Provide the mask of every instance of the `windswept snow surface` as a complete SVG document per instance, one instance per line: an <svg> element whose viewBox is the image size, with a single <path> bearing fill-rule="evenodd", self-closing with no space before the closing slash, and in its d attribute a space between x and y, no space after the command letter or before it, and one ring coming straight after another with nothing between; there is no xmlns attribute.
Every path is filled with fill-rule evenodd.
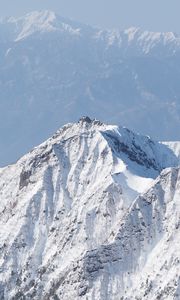
<svg viewBox="0 0 180 300"><path fill-rule="evenodd" d="M8 18L0 21L0 134L2 142L0 149L0 167L15 161L33 147L52 135L55 130L64 124L76 120L84 114L107 122L124 125L144 135L148 134L158 140L180 140L180 134L177 129L180 125L180 36L172 32L166 33L144 31L139 28L130 28L126 30L103 30L60 17L51 11L36 11L19 18Z"/></svg>
<svg viewBox="0 0 180 300"><path fill-rule="evenodd" d="M138 135L123 127L107 125L98 121L83 117L75 124L71 123L66 125L59 130L48 140L20 159L16 164L0 169L0 299L10 300L19 299L52 300L57 299L120 300L154 299L178 300L180 296L179 267L180 258L179 247L179 212L180 175L178 158L172 150L164 144L152 141L149 137Z"/></svg>

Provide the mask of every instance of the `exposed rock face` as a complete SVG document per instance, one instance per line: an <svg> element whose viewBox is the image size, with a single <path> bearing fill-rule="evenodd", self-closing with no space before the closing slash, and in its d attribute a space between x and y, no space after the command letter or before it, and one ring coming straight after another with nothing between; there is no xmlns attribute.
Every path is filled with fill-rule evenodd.
<svg viewBox="0 0 180 300"><path fill-rule="evenodd" d="M169 299L179 299L180 295L179 277L180 271L179 267L180 257L179 246L180 206L179 202L180 184L180 175L178 155L174 148L157 142L153 142L150 138L138 135L125 128L107 125L87 117L82 117L77 124L68 124L63 127L48 140L20 159L16 164L0 169L0 293L1 299L34 299L38 300L51 299L102 299L106 300Z"/></svg>

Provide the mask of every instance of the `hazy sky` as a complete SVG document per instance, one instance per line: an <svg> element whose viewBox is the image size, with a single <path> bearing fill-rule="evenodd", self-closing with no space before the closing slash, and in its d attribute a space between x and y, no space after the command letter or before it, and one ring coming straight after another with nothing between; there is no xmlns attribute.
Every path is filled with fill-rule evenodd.
<svg viewBox="0 0 180 300"><path fill-rule="evenodd" d="M112 28L112 27L125 28L132 26L142 27L143 29L161 31L175 31L180 33L180 0L4 0L0 0L0 16L18 15L22 15L25 13L33 10L48 9L54 10L64 17L68 17L76 20L101 27Z"/></svg>

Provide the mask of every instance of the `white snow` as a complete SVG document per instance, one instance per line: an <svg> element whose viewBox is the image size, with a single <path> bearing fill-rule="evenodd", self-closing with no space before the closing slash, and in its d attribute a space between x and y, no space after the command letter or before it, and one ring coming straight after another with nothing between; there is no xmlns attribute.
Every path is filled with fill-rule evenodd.
<svg viewBox="0 0 180 300"><path fill-rule="evenodd" d="M157 293L161 292L164 298L171 300L176 288L178 293L177 273L179 274L178 252L179 236L175 232L179 225L179 185L179 168L169 168L180 164L177 156L166 145L153 141L149 138L134 133L123 127L112 126L87 118L83 118L76 124L67 124L59 130L48 140L20 159L16 164L0 169L0 250L1 254L0 265L0 295L6 299L13 299L22 293L28 299L54 299L55 295L62 299L94 299L115 300L126 294L127 300L142 299L156 299ZM168 289L171 284L172 289L170 294ZM167 268L169 273L166 277Z"/></svg>

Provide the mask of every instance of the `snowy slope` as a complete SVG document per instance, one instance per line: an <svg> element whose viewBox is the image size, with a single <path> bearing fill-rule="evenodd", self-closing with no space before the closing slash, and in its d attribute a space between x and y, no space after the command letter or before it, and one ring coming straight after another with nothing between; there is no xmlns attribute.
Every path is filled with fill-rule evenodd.
<svg viewBox="0 0 180 300"><path fill-rule="evenodd" d="M176 142L163 142L163 144L164 144L173 151L176 157L180 160L180 142L178 141L174 141Z"/></svg>
<svg viewBox="0 0 180 300"><path fill-rule="evenodd" d="M32 12L20 18L8 18L0 21L0 136L3 141L0 148L0 167L13 162L33 147L52 135L55 130L64 124L76 120L82 115L86 115L120 125L122 124L136 131L146 135L147 133L157 140L180 140L178 129L180 125L180 73L179 69L180 61L180 36L173 33L159 33L147 32L137 28L130 28L126 30L103 30L84 25L74 21L63 18L50 11Z"/></svg>
<svg viewBox="0 0 180 300"><path fill-rule="evenodd" d="M180 207L179 202L180 192L179 188L180 176L180 172L179 168L164 170L148 191L136 199L120 225L118 234L112 233L112 241L101 246L94 250L89 251L77 264L82 282L78 283L78 291L83 299L124 299L128 300L137 299L147 299L151 300L160 299L168 300L180 298L180 255L179 245ZM71 269L64 281L65 287L61 293L61 288L59 288L59 294L66 298L70 290L72 294L76 297L75 286L77 286L75 279L73 287L71 287L71 281L73 277L73 273Z"/></svg>
<svg viewBox="0 0 180 300"><path fill-rule="evenodd" d="M178 159L172 150L165 145L153 141L148 137L138 135L123 127L107 125L98 121L85 117L80 119L78 123L71 123L66 125L59 130L48 140L20 159L16 164L0 169L0 273L0 299L6 299L106 299L139 299L154 299L158 292L169 297L164 299L177 299L171 297L172 293L178 292L178 244L179 236L174 231L178 225L179 212L178 208L179 178ZM169 277L164 281L166 267L169 271ZM137 282L141 289L134 289ZM176 256L173 256L173 250L177 250ZM164 287L158 282L163 281ZM158 256L163 251L163 257Z"/></svg>

